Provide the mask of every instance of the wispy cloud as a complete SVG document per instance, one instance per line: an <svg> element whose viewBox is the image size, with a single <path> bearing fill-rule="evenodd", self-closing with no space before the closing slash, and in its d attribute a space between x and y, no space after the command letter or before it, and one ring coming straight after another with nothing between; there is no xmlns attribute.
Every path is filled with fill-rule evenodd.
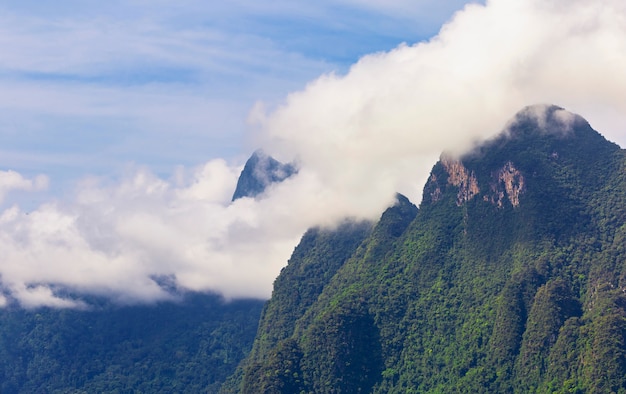
<svg viewBox="0 0 626 394"><path fill-rule="evenodd" d="M262 97L272 100L333 66L324 61L282 49L271 39L243 31L227 30L212 24L223 10L216 6L217 17L207 5L196 14L209 16L203 19L191 15L199 5L190 3L191 9L182 7L183 12L168 14L168 9L177 10L169 1L162 9L146 4L120 2L103 7L93 4L94 10L75 3L76 9L61 6L38 13L40 6L33 4L25 10L23 5L5 4L0 17L0 89L0 139L4 140L3 149L12 151L14 156L29 153L47 139L46 153L73 155L82 150L103 147L112 167L120 161L140 160L150 165L195 164L224 152L231 155L240 151L246 113L257 98ZM62 167L54 175L76 177L80 173ZM19 162L3 160L2 167L19 169ZM172 150L178 138L186 151ZM74 140L74 146L69 150L63 140ZM161 164L161 155L172 158Z"/></svg>
<svg viewBox="0 0 626 394"><path fill-rule="evenodd" d="M102 173L105 166L117 167L120 162L138 161L155 167L160 173L178 164L195 166L208 158L237 155L254 148L243 143L246 114L257 99L276 103L288 92L302 88L306 82L325 72L333 71L344 72L349 64L363 54L392 47L403 41L417 40L435 32L446 11L435 16L427 13L397 13L398 4L382 7L367 3L331 0L308 4L279 1L209 3L197 0L173 1L113 1L107 2L64 0L51 4L32 1L7 0L0 7L0 114L0 139L9 155L0 161L0 167L28 171L20 164L35 151L41 154L39 160L60 155L71 158L96 146L103 148L96 166L77 161L73 167L59 167L51 160L46 167L56 182L76 178L86 171ZM431 0L418 3L417 10L437 3ZM449 14L462 3L455 2L445 8ZM73 140L73 147L67 147L66 140Z"/></svg>

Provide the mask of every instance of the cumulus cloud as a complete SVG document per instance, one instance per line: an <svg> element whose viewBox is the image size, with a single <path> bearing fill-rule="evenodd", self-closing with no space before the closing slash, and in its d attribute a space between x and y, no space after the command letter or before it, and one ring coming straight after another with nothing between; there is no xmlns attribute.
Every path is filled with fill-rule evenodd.
<svg viewBox="0 0 626 394"><path fill-rule="evenodd" d="M430 167L423 159L443 151L462 152L474 144L499 132L508 118L526 105L537 103L554 103L581 114L612 140L624 141L626 75L621 71L626 65L626 7L622 1L525 1L493 0L484 5L469 5L443 26L440 33L429 41L363 57L346 75L327 74L312 82L304 90L290 94L282 106L268 110L258 107L253 117L266 137L266 149L287 158L296 155L305 167L311 167L329 185L348 188L355 197L368 188L388 195L399 189L419 200L419 190L410 186L422 183ZM607 122L606 111L613 111L614 117Z"/></svg>
<svg viewBox="0 0 626 394"><path fill-rule="evenodd" d="M291 213L280 209L276 201L256 201L246 198L229 203L241 167L227 165L223 160L214 160L192 171L180 170L174 180L161 180L145 169L137 168L130 171L126 179L114 185L104 185L95 179L85 180L78 188L75 200L71 202L46 204L27 214L15 206L4 210L0 218L0 272L5 298L16 300L23 306L84 307L80 299L66 294L92 294L105 296L123 303L144 302L175 297L171 290L219 291L228 297L263 297L268 296L274 276L287 259L291 249L307 224L285 221L286 226L275 226Z"/></svg>
<svg viewBox="0 0 626 394"><path fill-rule="evenodd" d="M48 178L44 175L39 175L32 179L27 179L17 172L10 170L6 171L0 171L0 203L2 203L6 194L14 190L31 191L36 191L45 190L48 186Z"/></svg>
<svg viewBox="0 0 626 394"><path fill-rule="evenodd" d="M130 168L125 178L113 185L94 178L85 180L78 186L73 200L45 204L27 213L15 206L5 209L0 216L0 275L3 293L0 306L12 301L29 308L38 306L87 308L81 297L86 294L106 297L120 303L148 302L174 299L183 291L216 291L227 297L269 297L274 278L285 264L303 232L313 225L332 226L348 216L377 216L379 204L371 202L366 193L360 199L354 199L342 189L332 190L313 172L303 169L299 174L269 188L267 192L255 199L247 198L230 201L241 168L218 159L192 170L180 169L171 180L161 179L145 168Z"/></svg>
<svg viewBox="0 0 626 394"><path fill-rule="evenodd" d="M332 225L345 217L376 218L400 191L417 203L429 170L442 151L461 153L502 130L513 114L530 103L554 103L582 115L609 138L624 145L626 138L622 125L626 123L626 73L626 7L621 0L584 1L492 0L483 5L471 5L455 15L432 40L365 56L344 75L327 74L311 82L304 90L290 94L280 106L268 109L259 104L250 115L256 126L252 139L271 154L284 161L295 159L299 165L298 174L272 187L258 199L245 198L229 203L241 167L216 159L192 171L182 169L171 179L161 179L142 167L130 170L126 178L115 184L104 184L92 178L79 185L74 201L45 204L27 215L17 207L7 208L0 216L1 304L14 300L28 307L39 305L82 307L81 299L67 294L99 294L127 303L173 298L177 290L217 291L229 297L269 297L272 281L284 265L302 233L312 225ZM556 119L566 125L570 115L559 112Z"/></svg>

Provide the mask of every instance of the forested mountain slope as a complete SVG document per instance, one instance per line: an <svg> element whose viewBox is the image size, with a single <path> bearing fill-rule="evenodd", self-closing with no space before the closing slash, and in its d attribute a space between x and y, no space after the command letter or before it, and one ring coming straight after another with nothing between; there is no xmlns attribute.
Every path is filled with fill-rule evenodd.
<svg viewBox="0 0 626 394"><path fill-rule="evenodd" d="M460 158L443 156L433 169L418 210L401 195L346 261L336 260L340 266L326 282L315 276L298 275L296 255L276 280L273 298L267 303L251 357L242 364L239 377L223 392L266 393L310 393L561 392L626 392L626 152L594 131L585 120L554 106L536 106L521 110L500 136ZM305 288L325 284L293 308L294 298L281 296L286 289ZM308 269L315 271L315 261L309 260ZM319 269L330 264L319 259Z"/></svg>
<svg viewBox="0 0 626 394"><path fill-rule="evenodd" d="M276 351L276 347L283 348L286 341L293 335L296 323L315 301L331 279L361 243L371 233L372 224L366 221L362 222L347 221L334 229L312 228L304 234L299 245L295 249L289 262L275 282L271 301L265 304L253 349L244 364L240 366L233 377L222 388L222 392L230 393L238 391L244 371L264 366L265 370L259 370L257 374L274 373L280 375L273 380L280 380L284 391L290 391L294 384L289 381L289 376L281 376L282 372L266 370L270 368L291 368L286 364L279 367L262 365L270 358L276 358L270 354ZM300 377L293 377L297 382ZM286 362L281 358L280 362Z"/></svg>
<svg viewBox="0 0 626 394"><path fill-rule="evenodd" d="M239 362L250 350L263 303L258 300L243 300L227 303L217 295L189 293L180 303L168 302L152 305L118 306L105 301L92 300L92 309L87 311L43 308L34 311L10 307L0 309L0 392L4 394L23 393L215 393L228 375L232 374Z"/></svg>

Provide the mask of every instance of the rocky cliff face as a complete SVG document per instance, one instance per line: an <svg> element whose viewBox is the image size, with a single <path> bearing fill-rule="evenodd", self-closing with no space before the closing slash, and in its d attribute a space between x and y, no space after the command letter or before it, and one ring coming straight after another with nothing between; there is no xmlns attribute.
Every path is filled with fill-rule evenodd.
<svg viewBox="0 0 626 394"><path fill-rule="evenodd" d="M501 208L503 204L503 200L506 195L509 201L514 207L518 207L520 203L520 196L525 190L525 179L521 172L520 172L510 160L505 165L494 173L494 182L490 183L491 196L484 195L485 201L490 201Z"/></svg>
<svg viewBox="0 0 626 394"><path fill-rule="evenodd" d="M470 200L475 196L481 192L474 172L469 170L463 165L461 161L442 157L441 162L448 175L448 183L454 186L458 187L457 200L457 205L461 205Z"/></svg>
<svg viewBox="0 0 626 394"><path fill-rule="evenodd" d="M487 192L482 195L483 200L502 208L506 197L509 203L514 207L518 207L520 203L520 196L525 190L525 178L512 162L508 161L502 167L497 169L492 172L492 179L486 188ZM474 198L475 196L480 195L481 191L475 172L467 169L460 160L443 157L441 160L441 164L447 174L447 183L458 188L456 203L459 207ZM431 202L436 202L441 199L444 185L440 185L436 174L432 173L429 179L427 187L432 190L429 193Z"/></svg>
<svg viewBox="0 0 626 394"><path fill-rule="evenodd" d="M520 195L524 193L525 189L525 177L516 167L511 161L507 161L502 167L492 171L492 178L485 189L487 192L482 195L482 199L495 205L502 209L506 197L509 203L514 207L518 207L520 203ZM481 188L478 182L475 172L468 170L460 160L444 157L443 156L440 162L444 169L447 175L447 184L451 185L458 188L456 203L459 207L481 193ZM438 202L442 197L442 189L446 186L440 184L438 176L433 172L430 177L426 188L431 202Z"/></svg>

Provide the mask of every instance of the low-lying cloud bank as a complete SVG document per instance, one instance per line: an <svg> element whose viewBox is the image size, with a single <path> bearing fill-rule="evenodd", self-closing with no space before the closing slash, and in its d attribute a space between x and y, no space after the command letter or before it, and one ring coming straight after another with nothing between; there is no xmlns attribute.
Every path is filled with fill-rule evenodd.
<svg viewBox="0 0 626 394"><path fill-rule="evenodd" d="M430 168L442 151L463 152L479 141L497 134L515 112L532 103L555 103L584 116L597 129L624 147L626 116L626 4L620 0L529 0L492 0L484 6L470 5L456 15L433 40L363 57L346 75L325 75L288 97L282 106L267 110L260 104L250 113L256 128L250 138L280 160L298 160L300 172L256 199L245 198L229 203L241 166L216 159L192 171L182 171L170 180L160 179L141 167L128 172L127 178L112 186L88 179L79 185L73 201L46 204L27 214L17 206L4 208L0 216L0 303L17 302L24 306L82 307L82 301L63 294L95 294L130 303L172 298L176 290L217 291L228 297L269 297L273 280L283 267L302 233L313 225L331 225L346 217L376 218L400 191L417 203ZM0 178L0 197L14 188L35 190L42 182L4 173Z"/></svg>

